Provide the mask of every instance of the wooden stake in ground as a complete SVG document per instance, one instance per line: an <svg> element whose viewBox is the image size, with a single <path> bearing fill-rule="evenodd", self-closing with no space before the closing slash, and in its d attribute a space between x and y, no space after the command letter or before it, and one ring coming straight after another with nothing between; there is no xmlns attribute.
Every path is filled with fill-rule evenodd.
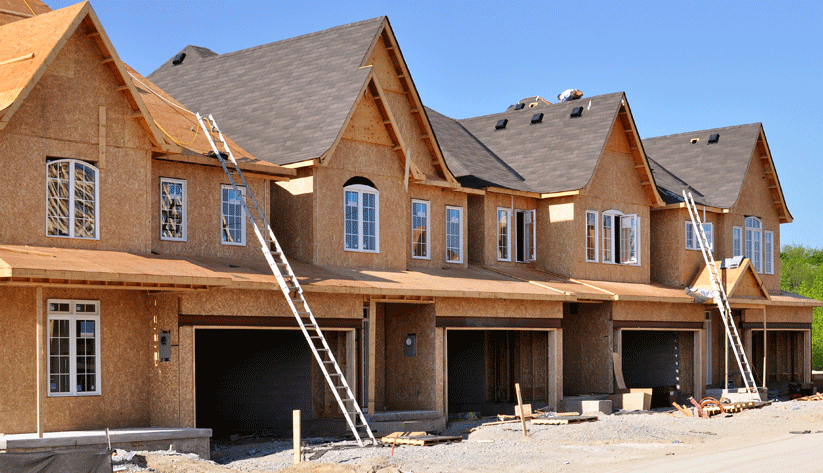
<svg viewBox="0 0 823 473"><path fill-rule="evenodd" d="M300 410L294 410L293 413L293 461L295 465L301 462L301 421Z"/></svg>
<svg viewBox="0 0 823 473"><path fill-rule="evenodd" d="M679 405L675 402L671 404L687 417L693 417L692 413L689 410L685 409Z"/></svg>
<svg viewBox="0 0 823 473"><path fill-rule="evenodd" d="M520 410L521 414L523 413L523 406L520 387L519 383L515 383L516 392L518 403ZM524 435L524 437L528 437L528 433L526 427L526 423L525 416L521 415L521 421Z"/></svg>

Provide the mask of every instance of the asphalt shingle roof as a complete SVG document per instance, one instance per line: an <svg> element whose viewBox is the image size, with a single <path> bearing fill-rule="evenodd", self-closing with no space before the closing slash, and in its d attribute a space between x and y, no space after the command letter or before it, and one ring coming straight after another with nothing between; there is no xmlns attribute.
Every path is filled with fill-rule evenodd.
<svg viewBox="0 0 823 473"><path fill-rule="evenodd" d="M643 139L643 144L657 185L667 203L682 202L682 191L689 185L696 202L720 208L730 208L737 201L753 151L762 128L760 123L754 123ZM715 143L708 143L711 134L719 134L719 140ZM666 177L666 174L676 176L676 180ZM700 138L696 143L690 142L695 138Z"/></svg>
<svg viewBox="0 0 823 473"><path fill-rule="evenodd" d="M188 54L182 64L173 67L171 58L147 77L193 111L213 114L222 131L231 136L256 157L278 164L288 164L318 157L331 147L356 99L370 70L360 66L385 17L378 17L235 52L217 55L205 48L190 46L182 50Z"/></svg>
<svg viewBox="0 0 823 473"><path fill-rule="evenodd" d="M429 116L449 167L458 176L461 170L474 178L476 182L472 187L495 186L544 193L559 192L584 188L592 176L622 102L626 98L622 92L554 104L540 102L539 107L516 110L512 107L501 113L453 121L444 120L430 112ZM583 116L571 118L570 114L575 107L583 107ZM543 113L542 122L531 124L534 113ZM508 119L505 129L496 129L497 122L503 119ZM461 183L472 185L464 178Z"/></svg>

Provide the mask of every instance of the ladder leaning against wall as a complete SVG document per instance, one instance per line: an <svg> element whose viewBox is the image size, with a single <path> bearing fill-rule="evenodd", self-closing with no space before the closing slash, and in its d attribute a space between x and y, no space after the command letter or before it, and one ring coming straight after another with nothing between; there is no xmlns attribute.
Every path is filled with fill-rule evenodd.
<svg viewBox="0 0 823 473"><path fill-rule="evenodd" d="M246 192L245 197L238 198L261 244L263 253L290 307L339 406L345 417L349 427L360 446L364 446L363 439L370 438L373 445L377 442L354 395L337 362L304 296L303 291L275 236L267 218L212 116L204 117L197 113L197 119L215 155L218 159L236 195L241 196L239 187L243 186ZM222 153L217 146L218 142L223 145ZM227 159L231 166L230 170Z"/></svg>
<svg viewBox="0 0 823 473"><path fill-rule="evenodd" d="M753 400L760 401L759 393L750 362L746 354L738 331L733 319L727 295L721 279L695 202L690 192L688 194L684 189L683 193L694 231L697 236L703 258L707 266L714 300L717 305L723 321L727 335L741 373L746 390Z"/></svg>

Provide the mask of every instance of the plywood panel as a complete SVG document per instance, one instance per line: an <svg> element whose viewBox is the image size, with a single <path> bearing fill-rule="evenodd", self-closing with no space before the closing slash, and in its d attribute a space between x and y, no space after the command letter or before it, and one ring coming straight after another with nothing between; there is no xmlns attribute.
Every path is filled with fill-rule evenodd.
<svg viewBox="0 0 823 473"><path fill-rule="evenodd" d="M702 323L705 318L705 306L698 304L654 303L642 302L618 301L613 303L612 315L614 320L673 322L695 322Z"/></svg>
<svg viewBox="0 0 823 473"><path fill-rule="evenodd" d="M507 317L530 318L563 318L563 302L543 301L474 299L466 298L438 298L436 302L436 313L438 317Z"/></svg>
<svg viewBox="0 0 823 473"><path fill-rule="evenodd" d="M34 288L12 288L2 287L0 291L0 298L3 302L3 315L0 319L0 330L3 334L3 343L0 343L0 355L4 361L0 366L0 379L6 380L0 386L0 432L10 433L37 432L36 417L36 292Z"/></svg>
<svg viewBox="0 0 823 473"><path fill-rule="evenodd" d="M178 298L177 294L155 294L147 297L147 309L149 318L151 365L150 412L151 426L160 427L175 427L179 425L180 417L180 367L179 336L177 328L177 318ZM171 336L171 359L166 362L161 362L157 356L158 344L158 335L163 331L168 331Z"/></svg>
<svg viewBox="0 0 823 473"><path fill-rule="evenodd" d="M181 295L181 305L180 310L182 314L191 315L241 316L259 316L292 317L292 312L288 306L283 293L278 290L266 291L244 290L214 290L205 292L188 293ZM349 318L358 319L362 318L362 297L354 295L315 293L306 293L305 298L317 318Z"/></svg>
<svg viewBox="0 0 823 473"><path fill-rule="evenodd" d="M611 315L612 302L601 304L579 304L577 314L572 314L567 304L564 310L563 326L563 386L565 395L574 395L612 392L613 377L612 344L613 335Z"/></svg>
<svg viewBox="0 0 823 473"><path fill-rule="evenodd" d="M464 256L462 265L458 264L446 263L445 258L445 209L447 205L461 207L464 212L463 228L464 232L464 252L465 246L466 220L465 216L466 208L466 194L436 187L411 184L409 188L407 207L408 205L409 220L407 220L406 246L407 262L407 267L418 267L439 268L444 266L451 267L466 267L468 259ZM411 256L411 199L426 200L429 204L429 225L430 239L429 259L416 259Z"/></svg>
<svg viewBox="0 0 823 473"><path fill-rule="evenodd" d="M271 186L272 192L270 205L275 211L271 213L271 223L277 239L287 256L308 263L314 263L314 242L316 237L314 216L315 208L315 194L313 169L300 169L296 178L283 182L273 182Z"/></svg>
<svg viewBox="0 0 823 473"><path fill-rule="evenodd" d="M435 367L435 316L433 307L429 305L397 304L386 304L385 325L385 355L386 369L385 374L386 406L387 410L435 410ZM405 345L406 336L410 334L416 335L416 356L407 356Z"/></svg>

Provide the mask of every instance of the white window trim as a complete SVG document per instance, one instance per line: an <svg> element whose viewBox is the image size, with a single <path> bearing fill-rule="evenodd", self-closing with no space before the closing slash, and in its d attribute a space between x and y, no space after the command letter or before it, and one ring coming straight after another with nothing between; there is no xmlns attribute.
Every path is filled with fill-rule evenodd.
<svg viewBox="0 0 823 473"><path fill-rule="evenodd" d="M169 241L187 241L187 191L186 180L161 177L159 183L159 228L160 240ZM163 206L163 182L168 182L182 185L182 238L164 237L163 234L163 222L162 218ZM222 199L222 190L221 192L221 201Z"/></svg>
<svg viewBox="0 0 823 473"><path fill-rule="evenodd" d="M47 397L94 396L102 395L101 380L101 365L100 314L100 301L86 300L47 299L48 312L47 321L47 328L52 320L69 320L69 380L70 392L52 392L50 385L47 391ZM77 388L76 333L76 320L93 320L95 327L95 391L78 392ZM94 314L75 314L75 304L95 304L96 310ZM47 372L47 377L50 384L51 375L51 340L47 332L48 339L46 356ZM54 312L50 310L51 303L68 303L70 308L69 312Z"/></svg>
<svg viewBox="0 0 823 473"><path fill-rule="evenodd" d="M616 210L603 211L602 215L611 217L611 228L612 232L610 242L610 246L612 261L603 261L607 264L617 264L635 266L641 266L642 236L641 218L636 214L625 214ZM619 239L622 243L622 238L615 238L617 233L620 233L623 227L623 218L630 218L634 220L635 246L635 258L626 262L621 262L621 248L615 246L615 242ZM615 217L620 217L621 221L619 229L615 223Z"/></svg>
<svg viewBox="0 0 823 473"><path fill-rule="evenodd" d="M430 202L428 201L417 199L412 199L410 209L412 214L410 219L411 233L411 254L413 259L431 260L431 246L430 242L431 232L431 226L430 219L431 215L430 208ZM423 205L425 209L425 254L421 256L415 256L414 245L415 247L414 234L415 229L414 226L414 204Z"/></svg>
<svg viewBox="0 0 823 473"><path fill-rule="evenodd" d="M348 251L370 253L379 253L380 249L380 206L379 191L375 188L370 186L359 184L354 184L343 188L343 217L344 221L343 230L343 245L344 251ZM357 218L358 234L357 248L350 248L346 247L345 217L346 205L346 192L356 192L358 196ZM364 246L363 241L364 237L363 226L363 201L362 196L365 192L375 196L375 248L372 250L363 249Z"/></svg>
<svg viewBox="0 0 823 473"><path fill-rule="evenodd" d="M223 209L223 189L234 190L232 185L221 184L220 189L220 240L222 245L233 246L245 246L247 240L245 207L241 205L240 207L241 217L241 242L229 242L224 239L223 220L224 216ZM237 187L240 192L242 198L245 199L247 194L246 188L242 186Z"/></svg>
<svg viewBox="0 0 823 473"><path fill-rule="evenodd" d="M685 248L688 250L692 250L701 251L698 234L694 231L694 227L691 221L685 221ZM714 239L713 222L704 222L703 225L704 232L709 234L709 249L714 251ZM689 239L689 232L691 229L692 239Z"/></svg>
<svg viewBox="0 0 823 473"><path fill-rule="evenodd" d="M743 227L739 226L733 226L732 251L734 257L738 256L742 256L745 254L744 243L744 234ZM736 243L739 251L735 251L735 245ZM737 235L735 235L735 231L738 231Z"/></svg>
<svg viewBox="0 0 823 473"><path fill-rule="evenodd" d="M511 243L512 239L511 222L512 218L512 209L508 208L498 207L495 215L496 231L497 237L495 241L495 248L497 256L497 261L503 261L508 262L512 261L512 247ZM506 236L506 240L507 258L500 258L500 211L505 212L506 218L506 227L507 231Z"/></svg>
<svg viewBox="0 0 823 473"><path fill-rule="evenodd" d="M764 230L763 235L763 249L764 253L763 264L764 274L774 274L774 232L772 231Z"/></svg>
<svg viewBox="0 0 823 473"><path fill-rule="evenodd" d="M763 251L764 247L763 234L763 223L760 218L753 216L747 216L744 221L744 246L743 248L744 254L752 260L752 265L756 272L763 274ZM748 219L752 219L758 222L760 228L756 228L748 226ZM754 249L754 237L755 233L759 235L759 241L760 245L759 249ZM746 249L749 243L749 237L751 235L752 255L746 255ZM759 259L752 258L751 256L759 256Z"/></svg>
<svg viewBox="0 0 823 473"><path fill-rule="evenodd" d="M452 263L463 264L464 245L463 236L464 231L463 214L463 208L454 206L446 206L446 230L445 261L448 263ZM458 212L459 223L458 250L459 258L456 260L449 260L449 250L448 239L449 235L448 230L448 217L450 209Z"/></svg>
<svg viewBox="0 0 823 473"><path fill-rule="evenodd" d="M587 262L599 262L599 237L600 235L599 228L601 224L598 211L587 210L585 213L585 257ZM590 259L588 255L589 246L588 233L588 221L589 215L594 215L594 258Z"/></svg>
<svg viewBox="0 0 823 473"><path fill-rule="evenodd" d="M516 262L523 263L536 261L536 209L529 210L515 209L515 219L517 214L523 214L525 228L525 223L526 215L530 215L531 221L531 254L527 254L524 247L524 256L523 260L518 260L515 253L514 258ZM515 241L520 239L519 232L516 236ZM524 243L525 241L525 234L524 236Z"/></svg>
<svg viewBox="0 0 823 473"><path fill-rule="evenodd" d="M55 238L71 238L91 240L99 240L100 230L100 202L99 198L100 182L100 170L95 166L88 162L76 159L53 159L46 162L45 176L46 180L45 193L46 204L45 219L45 236ZM61 162L66 162L70 163L69 179L69 235L51 235L48 231L48 221L49 217L48 208L49 195L48 174L49 166ZM94 237L83 237L75 236L75 186L74 167L78 164L91 168L94 172L95 179L94 214Z"/></svg>

